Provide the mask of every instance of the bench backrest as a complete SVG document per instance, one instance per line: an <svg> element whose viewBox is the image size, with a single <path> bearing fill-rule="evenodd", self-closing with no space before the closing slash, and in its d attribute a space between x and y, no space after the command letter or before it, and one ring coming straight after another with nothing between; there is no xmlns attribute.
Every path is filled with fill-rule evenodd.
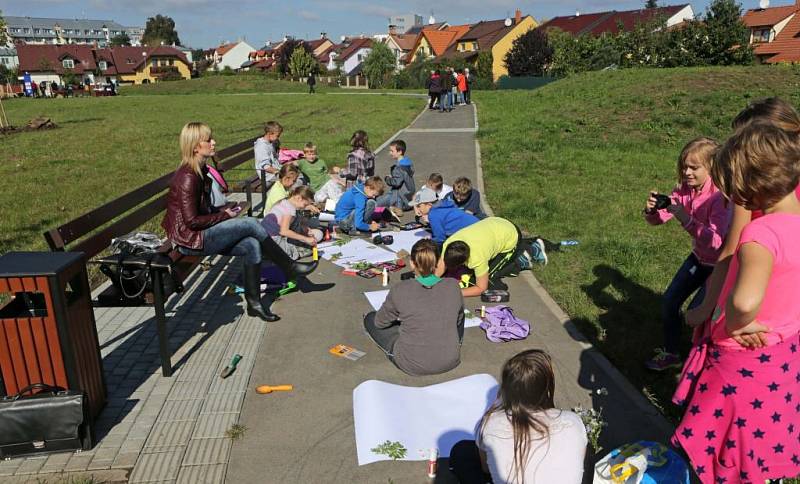
<svg viewBox="0 0 800 484"><path fill-rule="evenodd" d="M112 239L127 234L165 210L167 193L173 173L168 173L154 180L60 226L43 233L52 252L68 250L84 252L89 259L110 246ZM216 157L222 170L231 169L254 158L253 144L258 137L255 137L217 151ZM91 233L100 227L104 227L99 232Z"/></svg>

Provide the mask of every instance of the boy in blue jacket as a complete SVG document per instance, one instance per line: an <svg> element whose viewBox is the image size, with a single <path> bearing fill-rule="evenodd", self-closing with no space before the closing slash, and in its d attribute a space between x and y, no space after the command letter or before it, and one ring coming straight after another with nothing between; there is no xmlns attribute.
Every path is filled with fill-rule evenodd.
<svg viewBox="0 0 800 484"><path fill-rule="evenodd" d="M381 195L385 188L385 183L380 177L374 176L367 179L363 184L358 182L345 192L336 204L335 215L335 222L342 232L349 233L355 229L362 232L371 232L379 229L379 224L371 220L376 207L375 198Z"/></svg>
<svg viewBox="0 0 800 484"><path fill-rule="evenodd" d="M481 220L487 217L480 204L480 194L477 190L472 188L471 181L465 177L458 177L453 184L453 191L448 194L444 199L453 201L456 207L469 213Z"/></svg>
<svg viewBox="0 0 800 484"><path fill-rule="evenodd" d="M447 199L439 201L435 192L428 187L424 187L415 194L411 202L417 216L424 222L428 223L433 235L433 240L439 244L443 244L445 240L456 232L479 221L477 217L458 208L452 200Z"/></svg>

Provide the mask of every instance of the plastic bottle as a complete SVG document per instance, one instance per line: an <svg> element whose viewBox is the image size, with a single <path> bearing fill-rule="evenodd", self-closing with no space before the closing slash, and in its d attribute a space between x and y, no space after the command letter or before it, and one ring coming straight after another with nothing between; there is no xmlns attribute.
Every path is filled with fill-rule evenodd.
<svg viewBox="0 0 800 484"><path fill-rule="evenodd" d="M435 478L437 473L438 461L438 450L439 449L435 448L430 449L427 470L427 476L430 478Z"/></svg>
<svg viewBox="0 0 800 484"><path fill-rule="evenodd" d="M580 243L576 240L562 240L560 243L561 246L574 246L579 244Z"/></svg>
<svg viewBox="0 0 800 484"><path fill-rule="evenodd" d="M386 267L384 267L382 273L382 286L384 287L388 286L388 280L389 276L388 275L388 271Z"/></svg>

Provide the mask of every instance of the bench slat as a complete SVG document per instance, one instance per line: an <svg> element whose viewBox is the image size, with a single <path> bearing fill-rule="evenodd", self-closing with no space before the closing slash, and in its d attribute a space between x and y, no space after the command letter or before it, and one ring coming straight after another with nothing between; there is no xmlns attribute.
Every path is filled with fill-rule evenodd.
<svg viewBox="0 0 800 484"><path fill-rule="evenodd" d="M76 251L84 252L88 258L93 257L105 249L109 247L113 238L129 233L162 212L166 209L166 204L167 194L165 193L145 205L108 226L101 231L82 241L69 248L70 251Z"/></svg>
<svg viewBox="0 0 800 484"><path fill-rule="evenodd" d="M255 141L261 136L257 136L252 138L228 147L222 149L216 152L216 157L218 160L222 160L227 157L229 157L242 151L247 148L253 149Z"/></svg>

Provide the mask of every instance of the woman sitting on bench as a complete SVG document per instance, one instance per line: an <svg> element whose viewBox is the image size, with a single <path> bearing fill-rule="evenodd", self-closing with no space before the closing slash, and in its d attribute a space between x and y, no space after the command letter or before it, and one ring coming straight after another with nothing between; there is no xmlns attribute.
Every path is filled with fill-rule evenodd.
<svg viewBox="0 0 800 484"><path fill-rule="evenodd" d="M262 258L273 262L290 278L311 273L318 263L300 263L292 261L271 238L254 217L235 218L241 209L238 205L214 208L211 203L210 180L207 176L206 160L215 155L215 142L210 128L205 123L191 122L184 126L180 135L181 162L171 182L167 200L167 210L162 225L174 247L183 255L231 255L244 257L244 284L248 315L256 316L265 321L276 321L281 318L262 306L260 294L260 278Z"/></svg>

